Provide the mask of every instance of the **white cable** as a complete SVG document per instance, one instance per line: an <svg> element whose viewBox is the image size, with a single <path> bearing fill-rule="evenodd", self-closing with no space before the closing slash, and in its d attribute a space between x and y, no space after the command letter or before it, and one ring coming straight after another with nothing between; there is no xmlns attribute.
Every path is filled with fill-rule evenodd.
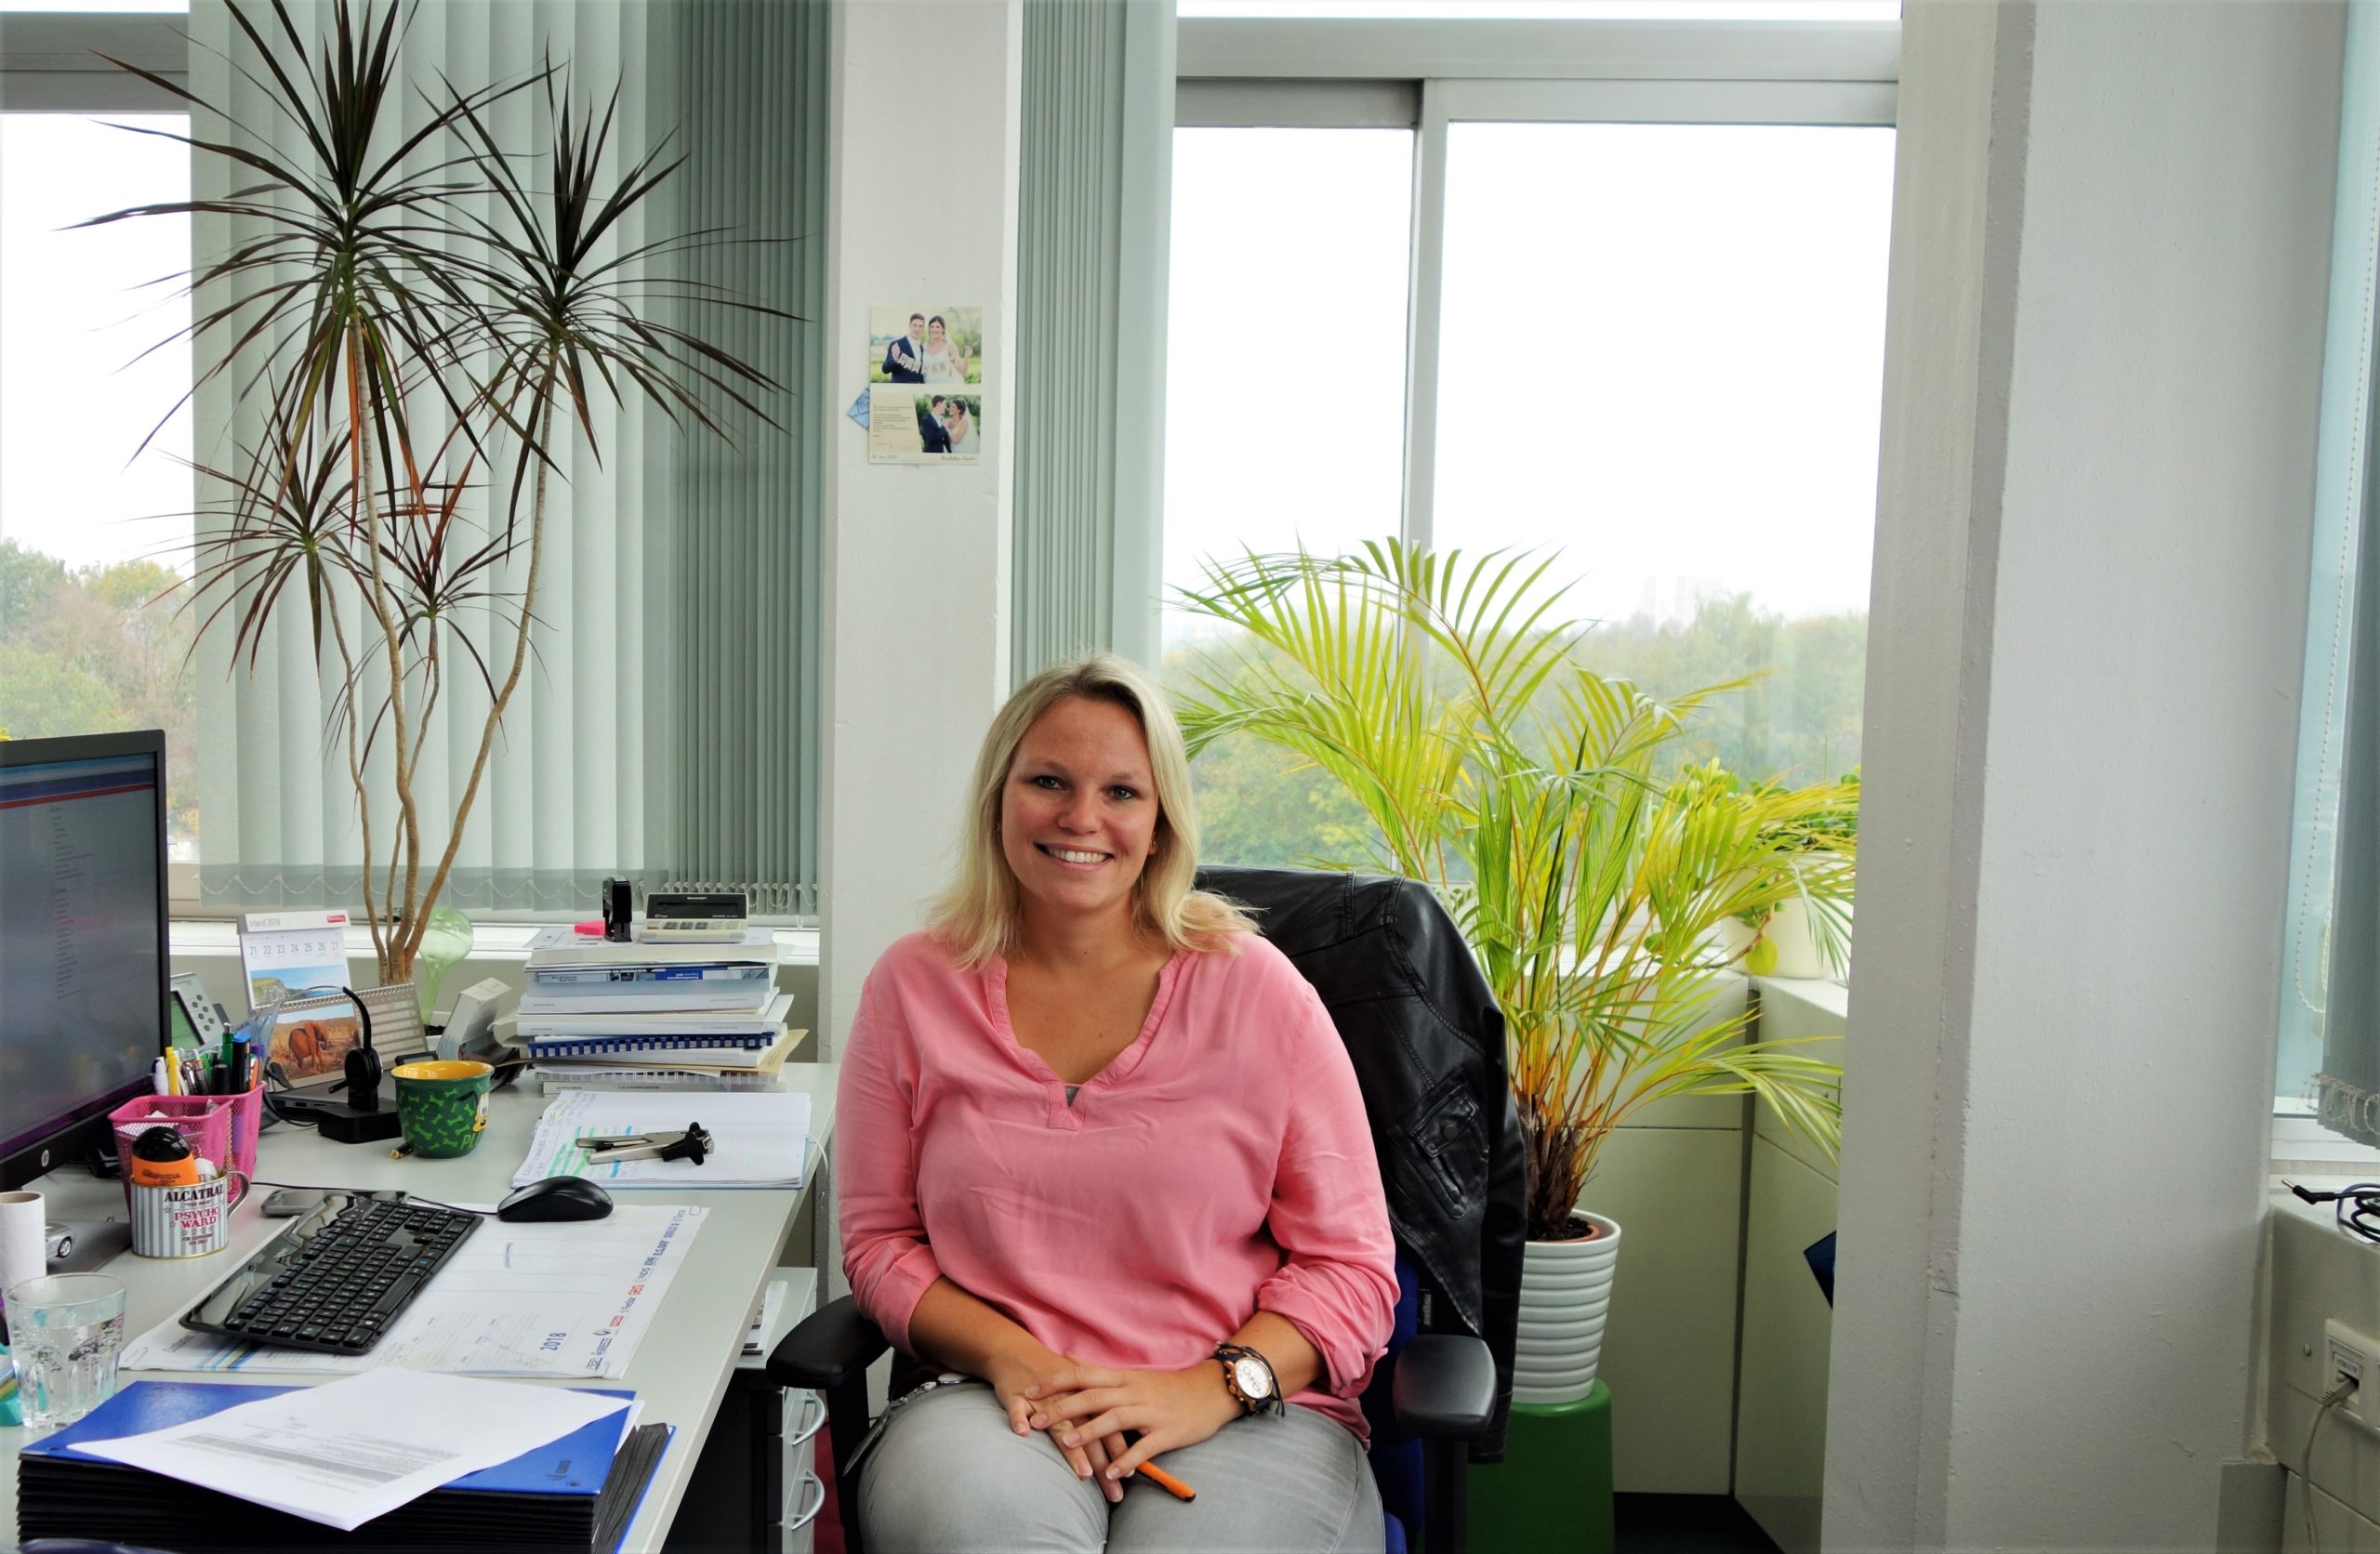
<svg viewBox="0 0 2380 1554"><path fill-rule="evenodd" d="M2338 1384L2323 1396L2308 1436L2301 1472L2301 1487L2310 1554L2320 1554L2319 1536L2315 1520L2315 1508L2312 1474L2312 1452L2320 1428L2331 1410L2358 1389L2357 1380L2343 1376Z"/></svg>

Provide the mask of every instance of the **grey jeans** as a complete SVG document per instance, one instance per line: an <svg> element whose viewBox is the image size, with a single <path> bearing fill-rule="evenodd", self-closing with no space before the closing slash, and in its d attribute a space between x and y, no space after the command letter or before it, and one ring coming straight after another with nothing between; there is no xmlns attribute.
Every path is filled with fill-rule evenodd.
<svg viewBox="0 0 2380 1554"><path fill-rule="evenodd" d="M939 1387L896 1406L864 1446L858 1510L869 1547L889 1551L1046 1550L1094 1554L1098 1551L1214 1550L1379 1551L1384 1540L1382 1505L1363 1447L1346 1429L1324 1416L1292 1404L1284 1417L1237 1420L1204 1442L1165 1454L1159 1464L1197 1491L1195 1501L1183 1502L1140 1478L1126 1480L1123 1502L1111 1506L1095 1484L1077 1478L1046 1431L1017 1437L987 1383Z"/></svg>

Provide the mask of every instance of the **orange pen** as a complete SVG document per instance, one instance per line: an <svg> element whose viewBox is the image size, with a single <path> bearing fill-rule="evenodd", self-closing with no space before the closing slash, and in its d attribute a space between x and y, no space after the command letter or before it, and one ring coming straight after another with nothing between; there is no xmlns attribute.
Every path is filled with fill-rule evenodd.
<svg viewBox="0 0 2380 1554"><path fill-rule="evenodd" d="M1187 1502L1196 1499L1196 1491L1178 1479L1150 1462L1144 1462L1134 1470L1179 1499Z"/></svg>

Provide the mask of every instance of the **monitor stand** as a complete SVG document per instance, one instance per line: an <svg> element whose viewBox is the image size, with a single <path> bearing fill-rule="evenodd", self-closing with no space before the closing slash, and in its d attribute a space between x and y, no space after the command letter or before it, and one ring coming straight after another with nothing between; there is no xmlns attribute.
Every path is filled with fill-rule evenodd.
<svg viewBox="0 0 2380 1554"><path fill-rule="evenodd" d="M130 1248L130 1227L125 1220L61 1220L51 1227L53 1231L65 1231L73 1236L73 1246L65 1257L49 1258L46 1271L52 1274L95 1271L112 1258Z"/></svg>

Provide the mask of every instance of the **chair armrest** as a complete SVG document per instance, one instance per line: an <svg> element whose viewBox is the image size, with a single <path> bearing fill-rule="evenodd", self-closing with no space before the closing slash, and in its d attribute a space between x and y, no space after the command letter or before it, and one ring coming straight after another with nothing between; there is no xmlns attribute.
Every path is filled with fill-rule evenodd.
<svg viewBox="0 0 2380 1554"><path fill-rule="evenodd" d="M1497 1380L1493 1360L1485 1341L1466 1335L1420 1335L1408 1341L1397 1356L1393 1379L1393 1406L1397 1424L1408 1436L1423 1440L1472 1440L1484 1433L1494 1412Z"/></svg>
<svg viewBox="0 0 2380 1554"><path fill-rule="evenodd" d="M846 1295L810 1314L782 1339L766 1363L767 1375L777 1386L827 1390L846 1384L863 1375L869 1364L888 1350L890 1344L877 1326L858 1311L853 1299Z"/></svg>

